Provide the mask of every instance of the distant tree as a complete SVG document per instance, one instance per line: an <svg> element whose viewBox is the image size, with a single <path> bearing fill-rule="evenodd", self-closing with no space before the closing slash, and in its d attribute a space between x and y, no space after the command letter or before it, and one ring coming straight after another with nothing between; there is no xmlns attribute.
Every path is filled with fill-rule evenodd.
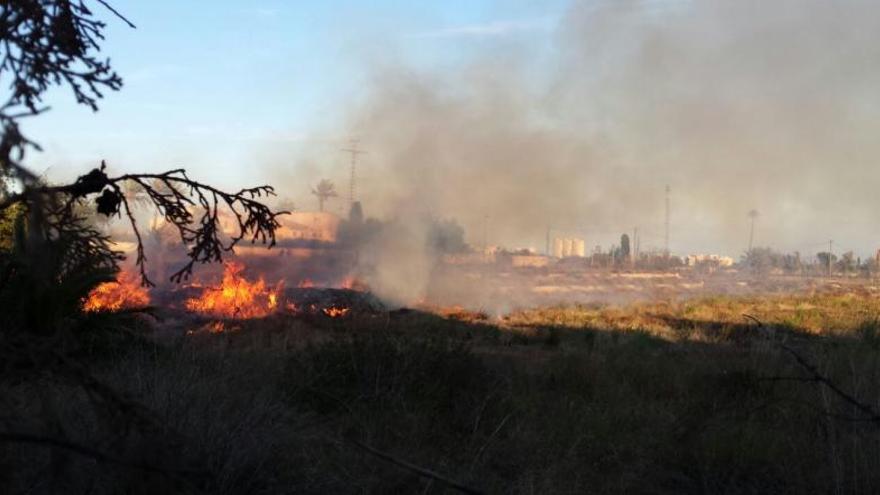
<svg viewBox="0 0 880 495"><path fill-rule="evenodd" d="M828 252L820 252L816 254L819 264L829 273L832 271L832 267L837 260L837 256L832 253Z"/></svg>
<svg viewBox="0 0 880 495"><path fill-rule="evenodd" d="M364 245L384 230L385 226L382 222L371 218L365 219L362 207L360 202L356 201L351 206L348 219L341 221L338 230L337 241L342 245L352 247L356 249Z"/></svg>
<svg viewBox="0 0 880 495"><path fill-rule="evenodd" d="M620 242L620 253L621 261L625 262L630 259L631 255L630 238L625 232L621 237Z"/></svg>
<svg viewBox="0 0 880 495"><path fill-rule="evenodd" d="M460 253L470 250L464 239L465 233L463 227L454 220L450 219L448 220L431 220L427 240L428 247L435 253L447 254Z"/></svg>
<svg viewBox="0 0 880 495"><path fill-rule="evenodd" d="M351 204L349 215L349 222L353 224L362 224L364 221L364 216L362 206L359 201L356 201Z"/></svg>
<svg viewBox="0 0 880 495"><path fill-rule="evenodd" d="M799 251L794 253L783 255L783 264L782 268L789 273L797 273L801 272L803 268Z"/></svg>
<svg viewBox="0 0 880 495"><path fill-rule="evenodd" d="M840 272L847 273L853 272L857 269L857 264L855 256L851 250L842 254L839 261L837 263L837 267Z"/></svg>
<svg viewBox="0 0 880 495"><path fill-rule="evenodd" d="M877 264L875 258L872 256L864 259L860 259L859 268L863 275L867 277L873 277L877 271Z"/></svg>
<svg viewBox="0 0 880 495"><path fill-rule="evenodd" d="M785 256L768 247L754 247L741 256L741 265L754 272L760 274L765 273L774 268L782 268L785 263Z"/></svg>
<svg viewBox="0 0 880 495"><path fill-rule="evenodd" d="M312 190L312 194L318 198L320 212L324 212L324 205L326 200L330 198L338 197L338 194L333 183L329 180L323 179Z"/></svg>

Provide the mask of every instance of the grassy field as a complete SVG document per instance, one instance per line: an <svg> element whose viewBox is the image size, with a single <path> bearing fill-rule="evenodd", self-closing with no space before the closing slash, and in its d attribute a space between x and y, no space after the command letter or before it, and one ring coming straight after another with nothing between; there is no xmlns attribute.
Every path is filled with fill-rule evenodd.
<svg viewBox="0 0 880 495"><path fill-rule="evenodd" d="M498 319L462 310L410 310L340 319L279 317L227 323L227 333L196 332L185 337L96 343L95 355L103 382L124 392L133 409L126 419L149 425L125 432L91 413L90 398L62 383L22 383L5 385L6 403L20 412L38 415L32 397L41 396L40 404L53 404L58 429L143 466L118 465L22 444L0 449L0 485L10 492L45 491L46 483L59 483L58 493L452 493L448 480L485 493L876 493L880 490L880 424L871 411L880 411L880 298L855 293L834 295L707 299L622 306L564 306L517 312ZM428 469L447 481L421 475L401 463Z"/></svg>

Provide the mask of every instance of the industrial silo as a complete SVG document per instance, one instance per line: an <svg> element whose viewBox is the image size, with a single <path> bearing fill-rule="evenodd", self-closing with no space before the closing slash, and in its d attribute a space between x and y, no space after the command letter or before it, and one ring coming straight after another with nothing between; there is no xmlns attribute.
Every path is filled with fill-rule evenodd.
<svg viewBox="0 0 880 495"><path fill-rule="evenodd" d="M573 249L572 256L582 257L586 257L585 244L585 239L574 239Z"/></svg>
<svg viewBox="0 0 880 495"><path fill-rule="evenodd" d="M563 241L563 257L569 257L573 255L573 248L574 240L570 238L565 238Z"/></svg>
<svg viewBox="0 0 880 495"><path fill-rule="evenodd" d="M559 238L554 238L553 243L553 248L552 253L554 257L559 258L563 258L563 250L564 246L563 239Z"/></svg>

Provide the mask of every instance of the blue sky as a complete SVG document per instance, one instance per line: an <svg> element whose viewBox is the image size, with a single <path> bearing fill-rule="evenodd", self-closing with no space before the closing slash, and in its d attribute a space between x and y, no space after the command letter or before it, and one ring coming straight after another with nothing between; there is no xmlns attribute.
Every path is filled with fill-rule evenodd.
<svg viewBox="0 0 880 495"><path fill-rule="evenodd" d="M27 163L56 180L68 179L104 159L116 170L161 170L181 166L227 187L253 181L253 154L264 147L297 142L327 127L357 98L368 64L405 58L410 65L438 68L459 63L482 44L497 43L512 37L536 44L548 43L553 26L566 7L566 1L472 0L417 2L398 0L350 1L241 1L117 0L112 4L138 26L132 30L98 6L94 7L108 22L105 51L126 83L121 92L108 94L97 114L76 105L67 91L52 91L46 98L53 111L25 124L26 131L44 146L44 152L31 154Z"/></svg>

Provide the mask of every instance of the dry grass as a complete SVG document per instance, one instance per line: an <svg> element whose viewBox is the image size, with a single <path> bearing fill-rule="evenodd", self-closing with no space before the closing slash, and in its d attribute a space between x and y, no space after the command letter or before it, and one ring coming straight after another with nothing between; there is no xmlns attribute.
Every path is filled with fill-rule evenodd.
<svg viewBox="0 0 880 495"><path fill-rule="evenodd" d="M880 297L850 293L844 294L801 296L794 295L734 298L728 297L711 297L679 302L640 303L627 306L582 305L550 307L516 312L504 318L503 324L512 328L554 326L570 330L643 331L657 337L673 341L700 339L714 341L719 333L728 328L741 326L748 321L743 315L752 315L768 325L801 333L820 336L851 335L866 322L873 321L880 313Z"/></svg>
<svg viewBox="0 0 880 495"><path fill-rule="evenodd" d="M310 320L279 318L238 323L235 333L196 335L101 355L98 365L105 380L146 406L167 429L148 435L129 435L105 447L164 465L203 469L203 478L182 480L110 466L25 445L0 448L0 492L50 493L62 479L69 493L154 493L158 491L209 493L442 493L447 489L356 448L354 439L488 493L876 493L880 488L880 446L877 426L817 383L774 379L807 376L778 343L793 346L845 390L880 411L880 326L875 319L880 301L866 294L734 299L720 298L619 307L575 306L520 311L499 321L457 310L444 315L413 311L366 318ZM107 426L89 419L87 401L59 384L4 384L16 407L28 411L38 393L55 397L57 425L85 442L106 437ZM767 322L761 330L741 317L745 312Z"/></svg>

